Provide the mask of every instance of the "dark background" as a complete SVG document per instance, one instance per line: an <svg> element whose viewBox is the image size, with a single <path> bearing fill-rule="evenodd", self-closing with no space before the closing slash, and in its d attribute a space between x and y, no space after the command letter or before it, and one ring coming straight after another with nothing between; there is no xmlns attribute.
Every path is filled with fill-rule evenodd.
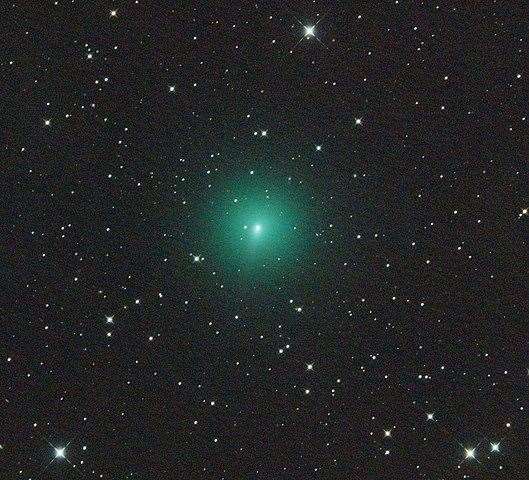
<svg viewBox="0 0 529 480"><path fill-rule="evenodd" d="M275 2L87 2L4 2L1 7L2 233L0 472L4 479L480 479L523 479L529 469L527 288L529 199L527 156L527 12L522 2ZM210 226L221 196L253 171L261 186L269 182L287 197L307 199L298 206L301 248L282 263L241 272L223 258ZM313 38L302 40L304 28L319 21ZM66 459L54 459L54 448L67 445ZM475 448L477 459L465 459L465 448ZM501 442L500 453L491 452L490 442Z"/></svg>

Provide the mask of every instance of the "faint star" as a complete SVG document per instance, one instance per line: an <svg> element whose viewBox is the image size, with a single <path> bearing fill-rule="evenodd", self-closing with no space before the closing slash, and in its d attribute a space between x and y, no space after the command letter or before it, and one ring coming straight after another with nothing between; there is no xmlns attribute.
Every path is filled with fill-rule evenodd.
<svg viewBox="0 0 529 480"><path fill-rule="evenodd" d="M317 145L316 148L317 151L321 151L322 147L321 145Z"/></svg>

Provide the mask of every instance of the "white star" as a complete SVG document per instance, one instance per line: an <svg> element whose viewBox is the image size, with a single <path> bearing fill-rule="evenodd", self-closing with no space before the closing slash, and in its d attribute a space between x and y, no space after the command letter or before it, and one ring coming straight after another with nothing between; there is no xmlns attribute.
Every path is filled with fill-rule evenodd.
<svg viewBox="0 0 529 480"><path fill-rule="evenodd" d="M311 362L311 364L307 364L306 368L307 368L308 371L312 371L314 366Z"/></svg>
<svg viewBox="0 0 529 480"><path fill-rule="evenodd" d="M309 37L314 36L315 36L315 26L305 26L305 36Z"/></svg>
<svg viewBox="0 0 529 480"><path fill-rule="evenodd" d="M491 452L499 452L500 448L500 443L491 443Z"/></svg>
<svg viewBox="0 0 529 480"><path fill-rule="evenodd" d="M59 447L61 448L55 448L55 458L65 458L65 448L63 447Z"/></svg>
<svg viewBox="0 0 529 480"><path fill-rule="evenodd" d="M387 437L391 437L391 430L384 430L384 436Z"/></svg>
<svg viewBox="0 0 529 480"><path fill-rule="evenodd" d="M106 323L111 323L109 324L113 323L113 316L107 316L106 319Z"/></svg>
<svg viewBox="0 0 529 480"><path fill-rule="evenodd" d="M360 126L358 125L362 125L362 119L360 118L356 118L355 121L355 125Z"/></svg>
<svg viewBox="0 0 529 480"><path fill-rule="evenodd" d="M200 256L197 255L193 257L194 262L199 262L200 260Z"/></svg>
<svg viewBox="0 0 529 480"><path fill-rule="evenodd" d="M468 459L475 459L475 454L476 449L474 448L465 448L465 458Z"/></svg>
<svg viewBox="0 0 529 480"><path fill-rule="evenodd" d="M116 17L117 15L117 10L111 10L110 15L112 17Z"/></svg>
<svg viewBox="0 0 529 480"><path fill-rule="evenodd" d="M44 120L45 127L46 126L50 126L51 122L51 120L48 119Z"/></svg>
<svg viewBox="0 0 529 480"><path fill-rule="evenodd" d="M317 151L321 151L322 147L321 145L317 145L316 148Z"/></svg>
<svg viewBox="0 0 529 480"><path fill-rule="evenodd" d="M427 415L427 419L430 420L434 420L434 414L432 413L428 413Z"/></svg>
<svg viewBox="0 0 529 480"><path fill-rule="evenodd" d="M169 86L169 90L170 92L174 92L175 90L175 86Z"/></svg>
<svg viewBox="0 0 529 480"><path fill-rule="evenodd" d="M268 131L264 130L261 132L261 136L267 136L267 132Z"/></svg>

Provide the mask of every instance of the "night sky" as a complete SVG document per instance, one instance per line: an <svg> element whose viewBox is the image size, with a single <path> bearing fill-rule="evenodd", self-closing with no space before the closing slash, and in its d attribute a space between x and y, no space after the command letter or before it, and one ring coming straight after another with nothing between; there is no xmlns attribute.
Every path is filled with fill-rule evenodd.
<svg viewBox="0 0 529 480"><path fill-rule="evenodd" d="M1 4L2 152L1 198L2 230L0 350L0 478L8 480L104 479L115 480L268 480L287 479L380 480L525 479L529 468L529 298L528 57L529 16L523 2L335 1L13 1Z"/></svg>

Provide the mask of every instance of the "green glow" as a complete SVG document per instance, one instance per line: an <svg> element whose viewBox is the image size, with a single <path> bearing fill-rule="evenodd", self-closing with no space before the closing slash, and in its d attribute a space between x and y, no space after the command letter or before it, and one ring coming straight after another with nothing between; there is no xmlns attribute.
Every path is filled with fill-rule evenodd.
<svg viewBox="0 0 529 480"><path fill-rule="evenodd" d="M207 225L207 241L203 248L222 270L253 273L266 267L267 275L258 278L273 278L268 276L274 270L279 272L292 271L299 262L307 241L304 225L307 214L301 209L307 204L305 191L287 177L263 177L255 174L233 182L225 182L218 192L212 191L211 202L206 213Z"/></svg>

